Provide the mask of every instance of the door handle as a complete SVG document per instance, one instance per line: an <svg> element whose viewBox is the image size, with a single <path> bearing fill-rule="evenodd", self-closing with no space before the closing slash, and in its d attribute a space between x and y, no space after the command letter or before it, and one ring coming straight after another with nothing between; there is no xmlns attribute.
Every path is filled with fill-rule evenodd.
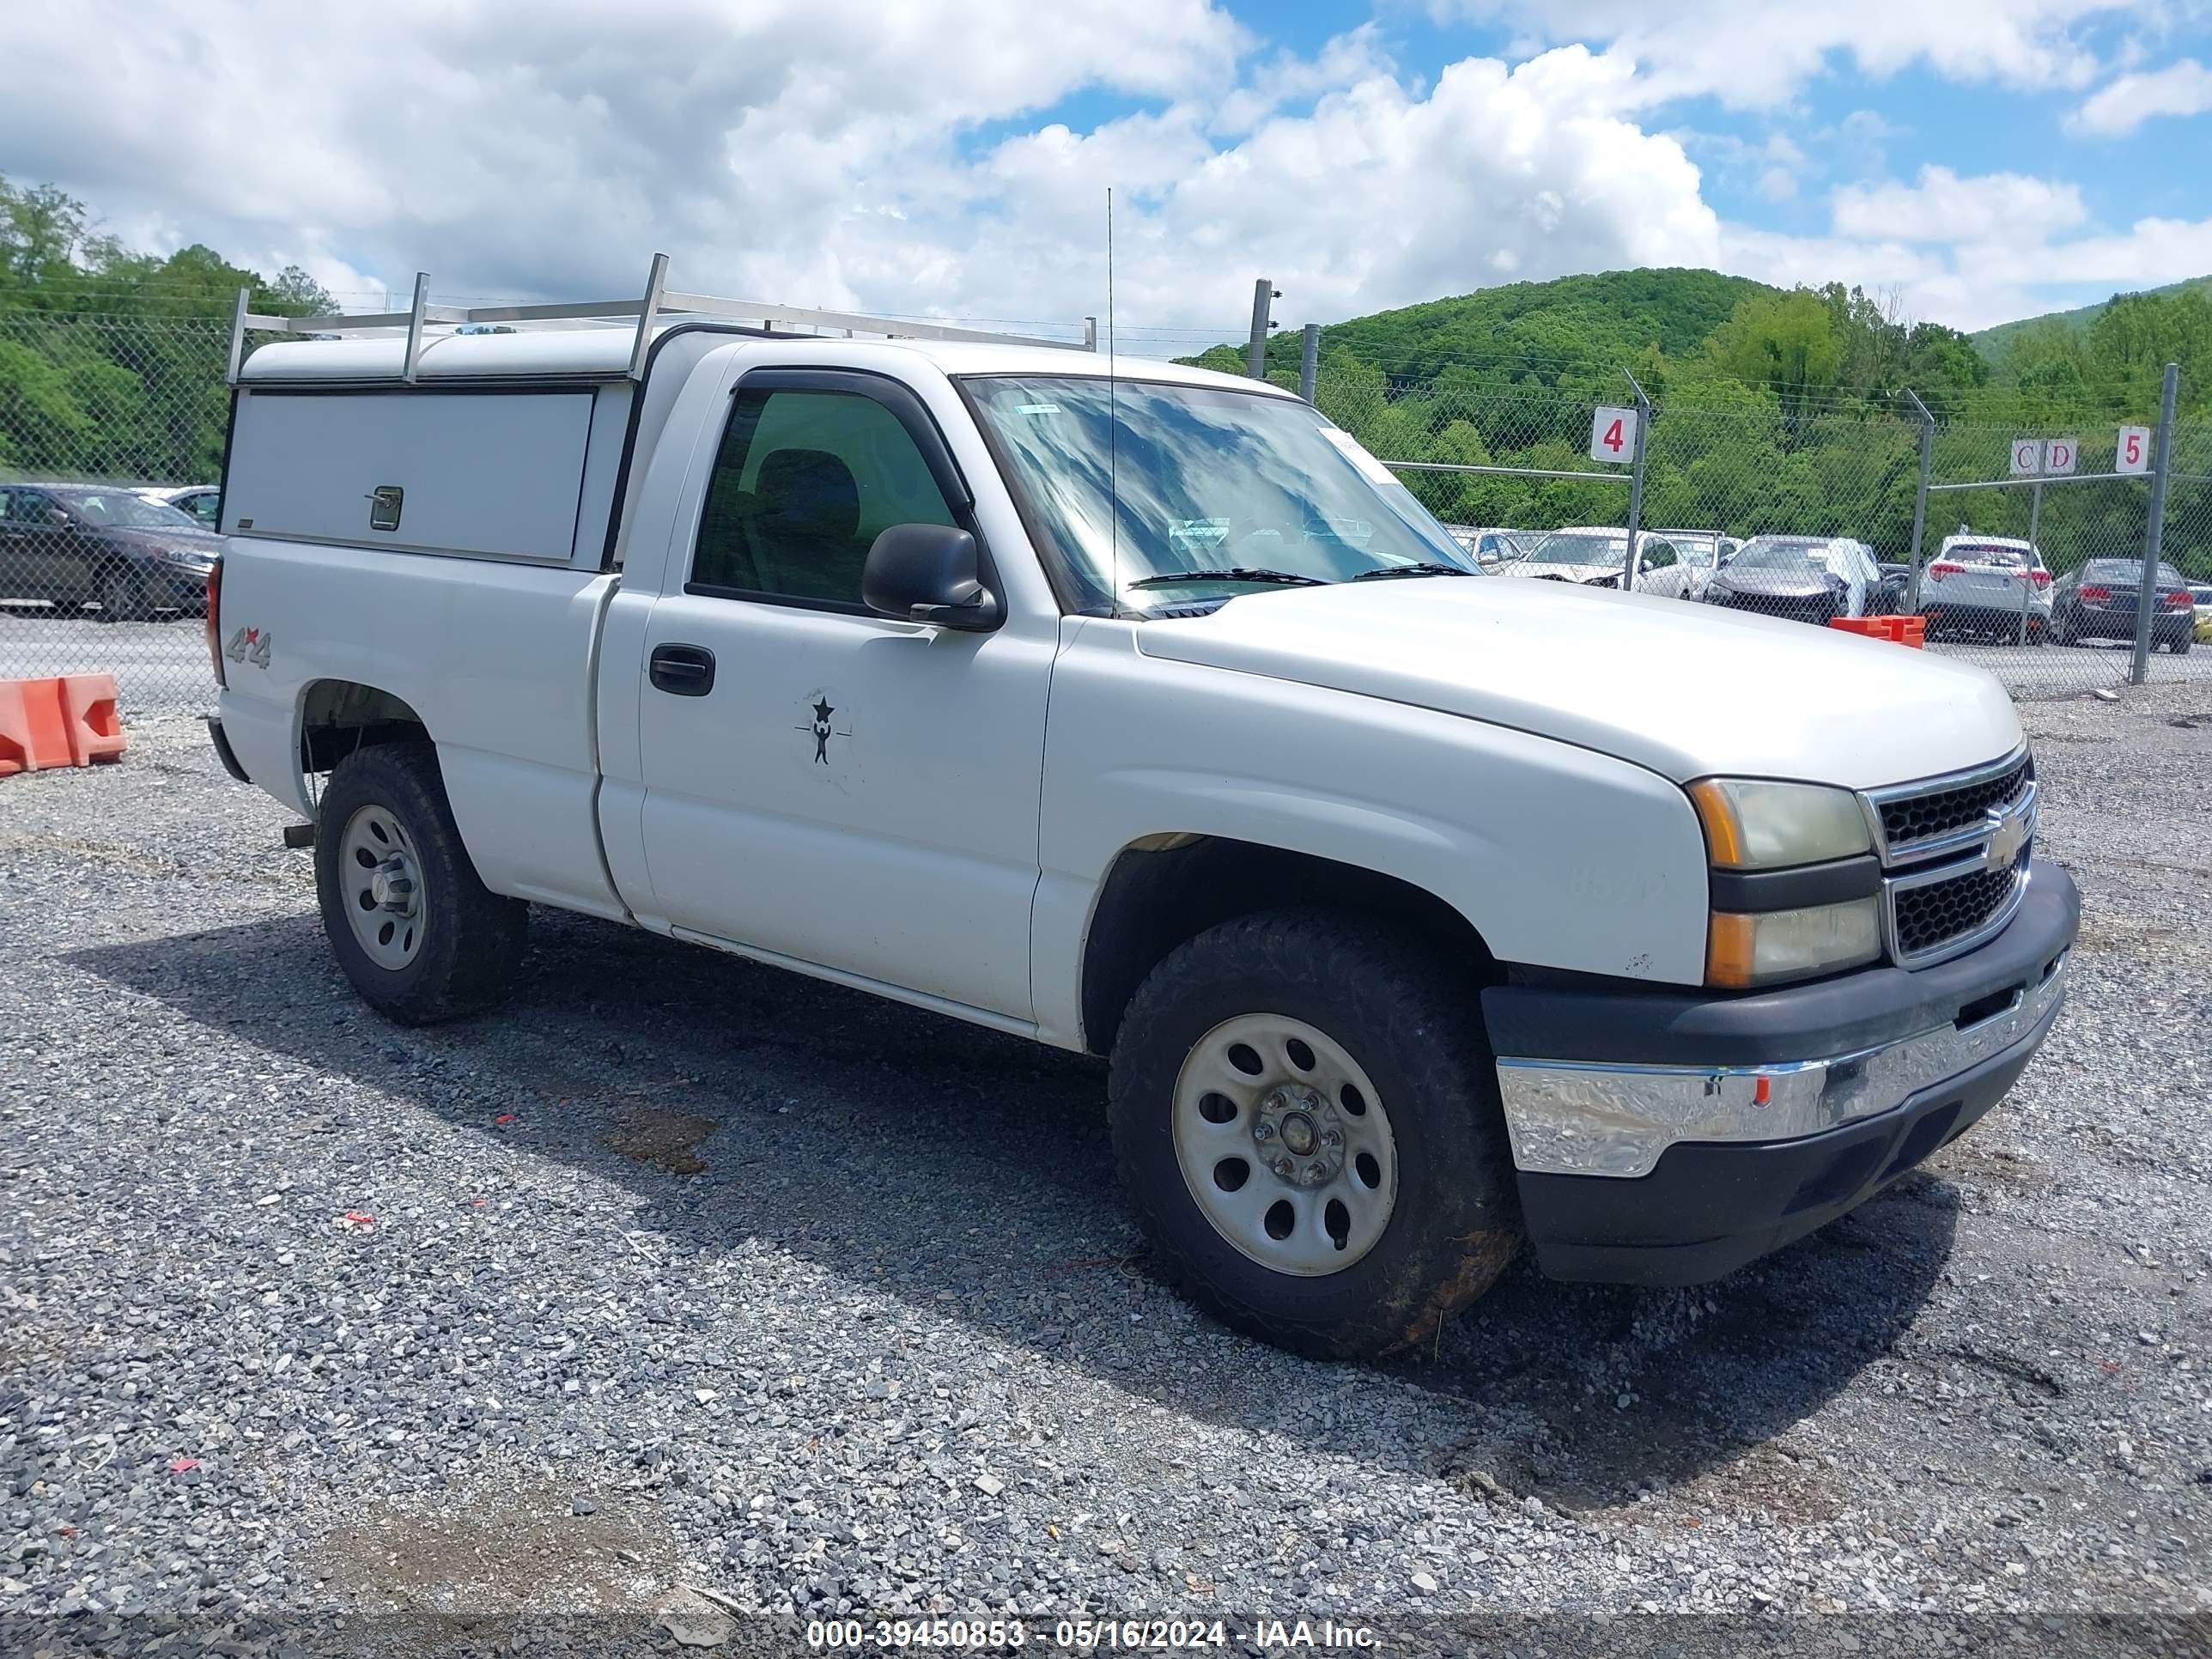
<svg viewBox="0 0 2212 1659"><path fill-rule="evenodd" d="M654 647L648 658L648 678L654 688L676 696L704 696L712 690L716 665L713 652L703 647L687 644L665 644Z"/></svg>

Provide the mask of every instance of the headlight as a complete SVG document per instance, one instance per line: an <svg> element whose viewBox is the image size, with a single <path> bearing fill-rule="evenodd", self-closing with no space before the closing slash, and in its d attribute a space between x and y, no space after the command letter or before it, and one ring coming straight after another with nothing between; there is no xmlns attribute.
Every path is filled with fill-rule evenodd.
<svg viewBox="0 0 2212 1659"><path fill-rule="evenodd" d="M156 556L167 562L185 565L204 571L212 566L213 554L192 548L165 547L156 550Z"/></svg>
<svg viewBox="0 0 2212 1659"><path fill-rule="evenodd" d="M1730 870L1775 869L1826 861L1870 852L1869 828L1856 797L1848 791L1824 786L1765 781L1715 778L1695 782L1687 788L1703 826L1711 862L1717 868Z"/></svg>
<svg viewBox="0 0 2212 1659"><path fill-rule="evenodd" d="M1833 904L1796 909L1752 914L1714 913L1710 919L1705 981L1712 986L1741 988L1802 978L1872 962L1881 954L1878 899L1870 896Z"/></svg>
<svg viewBox="0 0 2212 1659"><path fill-rule="evenodd" d="M1786 870L1862 859L1872 885L1871 830L1856 795L1832 787L1759 780L1705 779L1687 788L1704 830L1711 865L1717 872L1744 872ZM1880 902L1872 894L1799 908L1758 909L1716 909L1710 915L1705 981L1714 986L1741 988L1809 977L1875 961L1881 954Z"/></svg>

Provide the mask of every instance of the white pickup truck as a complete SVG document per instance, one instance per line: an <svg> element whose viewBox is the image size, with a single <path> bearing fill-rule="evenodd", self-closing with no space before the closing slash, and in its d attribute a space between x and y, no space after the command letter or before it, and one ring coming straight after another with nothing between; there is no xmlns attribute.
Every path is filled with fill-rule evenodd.
<svg viewBox="0 0 2212 1659"><path fill-rule="evenodd" d="M208 629L222 688L211 734L226 766L312 819L319 902L337 962L371 1005L406 1023L482 1011L508 992L533 902L645 928L1111 1060L1107 1108L1119 1168L1164 1273L1230 1323L1306 1352L1356 1357L1421 1341L1498 1278L1526 1236L1552 1276L1651 1285L1705 1281L1821 1225L1962 1133L2006 1093L2057 1017L2079 901L2064 872L2033 856L2037 784L2014 708L1989 676L1917 652L1716 608L1486 575L1384 467L1304 402L1260 382L1035 345L815 337L712 324L445 333L274 343L238 373Z"/></svg>

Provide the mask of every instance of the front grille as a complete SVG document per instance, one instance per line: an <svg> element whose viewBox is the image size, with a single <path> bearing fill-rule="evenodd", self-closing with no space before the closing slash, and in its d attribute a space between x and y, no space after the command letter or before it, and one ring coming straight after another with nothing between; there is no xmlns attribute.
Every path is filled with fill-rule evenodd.
<svg viewBox="0 0 2212 1659"><path fill-rule="evenodd" d="M1893 891L1895 940L1899 957L1908 960L1978 930L2000 911L2023 876L2030 854L2025 848L2014 865L1992 871L1978 865L1965 874Z"/></svg>
<svg viewBox="0 0 2212 1659"><path fill-rule="evenodd" d="M2026 754L2002 772L1966 785L1882 802L1880 810L1885 840L1893 851L1905 845L1979 824L1991 810L2014 801L2033 777L2033 756Z"/></svg>

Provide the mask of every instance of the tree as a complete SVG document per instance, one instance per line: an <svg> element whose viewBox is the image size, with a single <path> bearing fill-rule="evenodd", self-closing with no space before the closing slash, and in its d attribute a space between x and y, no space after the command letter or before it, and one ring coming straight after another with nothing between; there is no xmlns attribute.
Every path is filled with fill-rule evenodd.
<svg viewBox="0 0 2212 1659"><path fill-rule="evenodd" d="M1813 396L1836 386L1844 355L1827 301L1812 290L1798 289L1788 294L1753 297L1741 301L1707 342L1707 355L1714 368L1743 382L1771 386L1779 398L1786 422L1795 429Z"/></svg>

